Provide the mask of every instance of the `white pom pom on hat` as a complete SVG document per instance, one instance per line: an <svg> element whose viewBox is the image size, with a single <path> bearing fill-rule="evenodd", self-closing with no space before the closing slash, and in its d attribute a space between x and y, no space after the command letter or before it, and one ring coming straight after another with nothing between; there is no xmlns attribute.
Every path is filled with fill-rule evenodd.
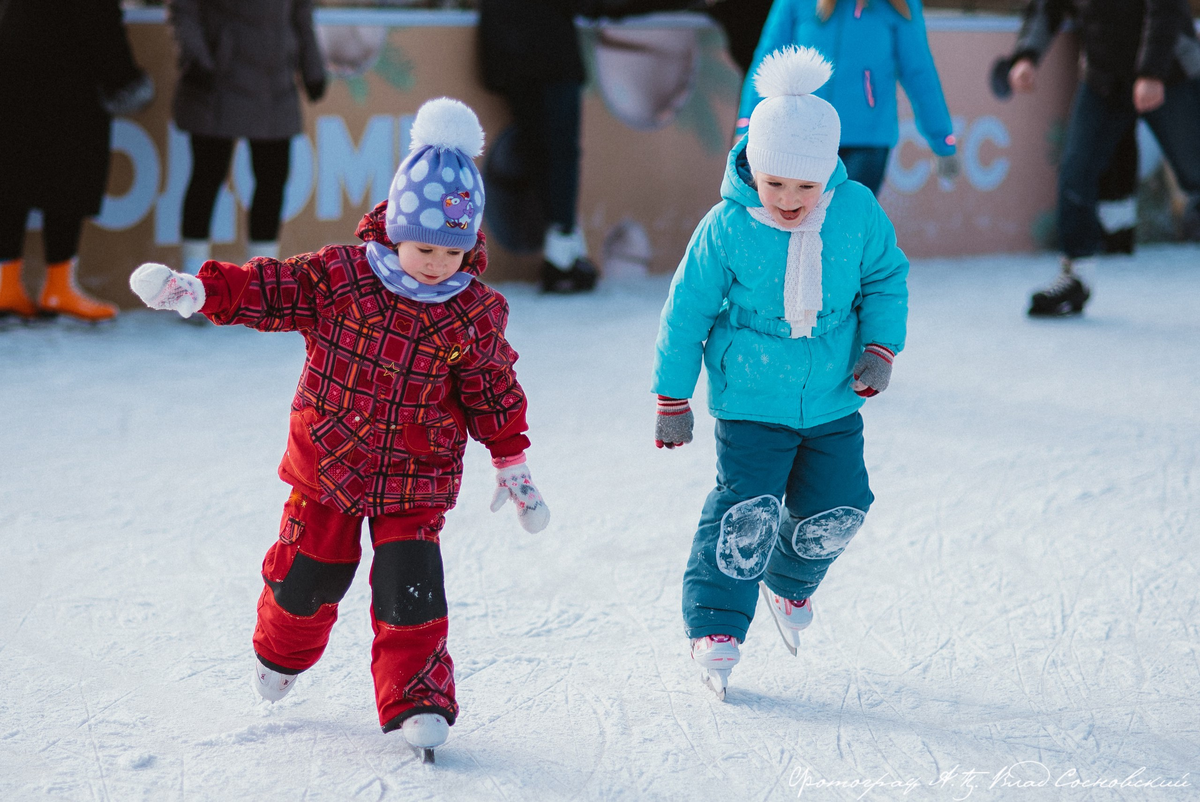
<svg viewBox="0 0 1200 802"><path fill-rule="evenodd" d="M484 132L474 111L462 102L451 98L443 97L428 101L421 106L417 113L411 129L411 152L423 147L435 147L441 150L450 149L459 151L472 159L479 157L484 150Z"/></svg>
<svg viewBox="0 0 1200 802"><path fill-rule="evenodd" d="M753 109L748 130L746 153L751 170L779 177L827 184L836 166L840 141L840 119L831 104L811 93L821 88L832 76L832 65L814 48L788 46L768 54L761 63L754 77L755 90L765 98Z"/></svg>

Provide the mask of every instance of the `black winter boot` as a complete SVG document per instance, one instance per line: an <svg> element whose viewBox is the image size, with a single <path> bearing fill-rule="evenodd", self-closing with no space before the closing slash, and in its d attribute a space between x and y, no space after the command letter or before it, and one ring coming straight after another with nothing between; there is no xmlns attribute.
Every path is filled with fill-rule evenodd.
<svg viewBox="0 0 1200 802"><path fill-rule="evenodd" d="M1090 296L1090 290L1072 271L1070 262L1066 261L1063 271L1053 283L1044 289L1035 292L1032 296L1028 315L1034 317L1056 317L1067 316L1081 313Z"/></svg>
<svg viewBox="0 0 1200 802"><path fill-rule="evenodd" d="M569 269L561 270L548 261L543 261L541 286L543 293L568 294L592 291L596 284L598 276L598 270L594 264L584 256L576 259Z"/></svg>

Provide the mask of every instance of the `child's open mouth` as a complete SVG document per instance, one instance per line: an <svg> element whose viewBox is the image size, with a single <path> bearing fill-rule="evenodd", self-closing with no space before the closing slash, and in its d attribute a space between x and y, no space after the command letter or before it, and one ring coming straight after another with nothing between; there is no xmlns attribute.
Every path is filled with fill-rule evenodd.
<svg viewBox="0 0 1200 802"><path fill-rule="evenodd" d="M803 211L803 206L792 210L787 210L777 207L776 208L779 214L785 221L794 221L800 218Z"/></svg>

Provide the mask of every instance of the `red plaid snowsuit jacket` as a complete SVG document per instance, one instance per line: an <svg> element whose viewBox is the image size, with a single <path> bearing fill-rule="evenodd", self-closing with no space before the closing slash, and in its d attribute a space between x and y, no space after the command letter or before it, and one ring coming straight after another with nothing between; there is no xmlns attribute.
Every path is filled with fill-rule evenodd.
<svg viewBox="0 0 1200 802"><path fill-rule="evenodd" d="M210 261L199 272L207 296L202 312L216 324L241 324L263 331L301 331L306 341L307 359L292 406L288 446L278 471L283 481L347 515L370 516L420 507L453 507L460 485L467 434L485 444L495 458L515 455L527 448L526 397L513 372L517 354L503 337L509 307L501 294L476 280L455 297L441 304L418 303L388 291L373 273L362 246L333 245L282 261L259 257L242 266ZM389 246L384 227L385 200L363 218L356 233L363 241L376 240ZM466 257L464 269L478 277L487 267L484 234Z"/></svg>

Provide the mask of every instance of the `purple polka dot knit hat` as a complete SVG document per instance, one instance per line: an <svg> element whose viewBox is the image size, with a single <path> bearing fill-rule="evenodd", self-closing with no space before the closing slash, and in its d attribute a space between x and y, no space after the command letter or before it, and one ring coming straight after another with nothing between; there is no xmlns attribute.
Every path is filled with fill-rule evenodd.
<svg viewBox="0 0 1200 802"><path fill-rule="evenodd" d="M390 186L385 221L387 237L395 244L411 241L437 246L470 250L475 246L484 210L484 189L481 176L473 161L483 152L484 133L474 112L459 100L439 98L427 102L420 108L413 123L411 151L399 167Z"/></svg>

